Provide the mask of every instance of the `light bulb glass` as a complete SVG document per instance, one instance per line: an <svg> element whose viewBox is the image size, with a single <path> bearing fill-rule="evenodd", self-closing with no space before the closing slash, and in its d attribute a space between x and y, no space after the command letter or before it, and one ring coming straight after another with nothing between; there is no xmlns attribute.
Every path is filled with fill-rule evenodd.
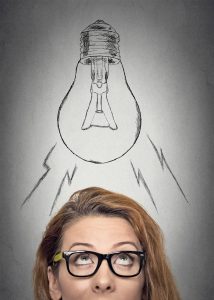
<svg viewBox="0 0 214 300"><path fill-rule="evenodd" d="M134 145L140 133L141 125L141 115L139 106L128 84L123 66L120 59L115 59L112 64L112 58L107 56L100 55L100 50L96 56L90 56L87 60L80 59L76 66L75 77L70 89L60 105L58 112L58 127L61 138L65 145L73 154L86 161L96 163L105 163L116 160L126 154Z"/></svg>

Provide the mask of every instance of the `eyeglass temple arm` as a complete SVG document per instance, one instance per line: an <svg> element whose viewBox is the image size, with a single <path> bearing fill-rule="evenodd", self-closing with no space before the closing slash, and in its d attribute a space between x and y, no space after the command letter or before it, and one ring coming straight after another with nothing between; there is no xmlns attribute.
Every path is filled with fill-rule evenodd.
<svg viewBox="0 0 214 300"><path fill-rule="evenodd" d="M61 252L59 253L58 253L54 256L53 261L53 263L56 263L60 261L63 257L63 253Z"/></svg>

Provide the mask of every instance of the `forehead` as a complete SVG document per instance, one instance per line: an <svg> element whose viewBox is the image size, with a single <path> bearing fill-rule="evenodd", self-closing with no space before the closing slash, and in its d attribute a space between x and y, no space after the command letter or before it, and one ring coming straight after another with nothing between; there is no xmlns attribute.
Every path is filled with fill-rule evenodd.
<svg viewBox="0 0 214 300"><path fill-rule="evenodd" d="M99 247L108 250L116 244L120 242L129 241L135 243L140 248L140 243L130 223L124 219L119 217L92 216L86 216L88 217L83 217L73 224L72 224L65 229L62 240L62 249L68 249L74 243L87 243L92 245L97 251Z"/></svg>

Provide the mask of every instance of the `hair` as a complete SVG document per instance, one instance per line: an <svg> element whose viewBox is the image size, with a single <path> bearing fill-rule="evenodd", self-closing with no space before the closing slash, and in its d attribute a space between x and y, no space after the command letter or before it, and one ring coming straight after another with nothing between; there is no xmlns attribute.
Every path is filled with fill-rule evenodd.
<svg viewBox="0 0 214 300"><path fill-rule="evenodd" d="M51 300L49 292L49 286L47 274L47 270L48 266L52 265L53 257L60 249L64 232L66 228L83 217L88 216L99 216L120 217L128 221L131 225L144 250L146 251L146 261L144 269L145 282L142 293L142 300L179 300L180 298L165 254L163 234L157 224L146 212L143 207L129 197L100 188L96 187L91 187L76 192L70 197L69 201L65 203L55 216L52 218L47 226L40 244L37 251L35 264L33 272L34 294L36 300Z"/></svg>

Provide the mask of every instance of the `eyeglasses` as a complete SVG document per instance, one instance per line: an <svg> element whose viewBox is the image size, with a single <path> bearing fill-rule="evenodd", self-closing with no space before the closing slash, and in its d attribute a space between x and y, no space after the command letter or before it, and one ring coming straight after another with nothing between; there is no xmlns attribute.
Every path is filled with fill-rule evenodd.
<svg viewBox="0 0 214 300"><path fill-rule="evenodd" d="M84 277L93 276L97 272L100 267L103 260L107 260L110 270L116 275L122 277L133 277L138 275L145 264L145 251L121 251L108 254L103 254L91 251L77 250L79 251L66 251L57 253L54 257L53 262L53 266L59 262L64 258L66 262L67 269L70 275L77 277Z"/></svg>

